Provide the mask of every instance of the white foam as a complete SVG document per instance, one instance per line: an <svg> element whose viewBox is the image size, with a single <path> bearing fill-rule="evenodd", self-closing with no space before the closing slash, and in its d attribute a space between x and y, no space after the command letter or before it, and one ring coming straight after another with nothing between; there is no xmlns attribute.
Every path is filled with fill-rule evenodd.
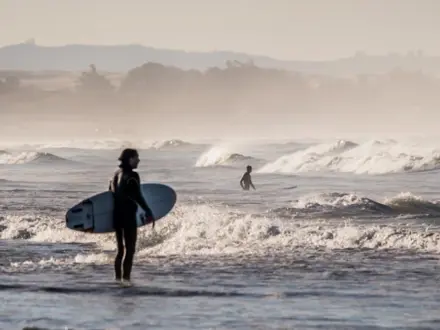
<svg viewBox="0 0 440 330"><path fill-rule="evenodd" d="M120 139L114 138L115 139L87 140L76 139L70 140L50 143L40 144L37 149L46 149L69 148L73 148L91 150L111 150L124 148L129 147L135 147L140 148L148 146L144 141L136 140L132 140L128 141Z"/></svg>
<svg viewBox="0 0 440 330"><path fill-rule="evenodd" d="M0 155L0 164L23 164L28 163L36 159L40 156L42 155L37 152L20 152L22 153L15 154L11 154L9 153Z"/></svg>
<svg viewBox="0 0 440 330"><path fill-rule="evenodd" d="M72 263L79 264L106 264L110 261L113 261L113 258L107 254L101 253L92 253L90 254L79 254L77 255L73 258L69 259Z"/></svg>
<svg viewBox="0 0 440 330"><path fill-rule="evenodd" d="M390 198L385 198L385 203L389 205L393 205L407 202L411 203L415 202L420 203L430 203L422 198L422 197L414 195L410 192L402 192L397 195Z"/></svg>
<svg viewBox="0 0 440 330"><path fill-rule="evenodd" d="M324 193L320 194L311 194L302 196L296 201L291 204L292 207L297 208L306 209L310 205L316 204L325 206L340 207L348 206L353 205L358 205L363 203L363 198L352 193L348 194L327 194Z"/></svg>
<svg viewBox="0 0 440 330"><path fill-rule="evenodd" d="M105 138L101 139L76 139L28 144L13 144L7 145L4 147L20 150L35 150L39 151L47 149L67 149L71 148L75 149L92 150L112 150L130 147L132 148L147 149L151 148L155 149L172 148L189 145L192 143L177 139L159 140L159 141L135 139Z"/></svg>
<svg viewBox="0 0 440 330"><path fill-rule="evenodd" d="M241 153L245 153L247 148L243 145L235 145L222 144L213 146L202 154L201 154L196 162L195 167L207 167L221 165L227 165L234 162L251 158L252 157L245 156Z"/></svg>
<svg viewBox="0 0 440 330"><path fill-rule="evenodd" d="M28 260L21 262L13 262L11 263L11 267L15 268L19 268L21 269L25 268L29 269L30 268L34 269L41 268L48 268L46 267L53 268L53 266L56 266L65 265L65 260L51 257L47 259L43 259L36 261Z"/></svg>
<svg viewBox="0 0 440 330"><path fill-rule="evenodd" d="M168 140L156 141L152 143L151 144L150 148L158 150L168 148L176 148L190 145L190 143L182 140L176 139L170 139L172 140Z"/></svg>
<svg viewBox="0 0 440 330"><path fill-rule="evenodd" d="M321 144L283 156L273 162L267 164L258 170L259 173L295 173L317 171L326 171L347 172L359 174L381 174L411 171L432 170L440 167L440 149L432 147L398 143L392 140L378 141L375 140L358 145L351 143L342 143L339 141L334 144Z"/></svg>
<svg viewBox="0 0 440 330"><path fill-rule="evenodd" d="M84 254L79 254L73 257L61 258L56 258L52 257L48 258L44 258L39 260L28 260L21 262L12 262L10 265L11 269L8 270L11 271L18 270L23 271L30 271L46 269L52 269L57 268L62 269L67 267L71 267L77 265L86 265L91 264L96 265L107 264L114 260L106 254L100 253L97 254L93 253L88 255Z"/></svg>
<svg viewBox="0 0 440 330"><path fill-rule="evenodd" d="M227 160L230 157L232 153L229 151L227 147L223 146L216 146L212 147L201 155L196 162L195 166L198 167L206 167L221 164Z"/></svg>
<svg viewBox="0 0 440 330"><path fill-rule="evenodd" d="M195 206L185 207L168 219L157 231L157 235L147 234L145 238L146 244L140 246L139 256L162 255L201 255L243 253L263 253L268 251L285 253L294 249L303 249L326 248L330 249L367 247L372 248L407 248L440 253L440 233L434 233L430 235L420 229L388 225L380 226L372 225L342 224L328 223L324 221L306 221L273 219L252 216L245 214L230 214L208 206Z"/></svg>
<svg viewBox="0 0 440 330"><path fill-rule="evenodd" d="M208 205L177 205L167 218L157 222L155 232L148 225L139 229L138 254L139 258L147 258L151 256L249 254L263 254L269 251L276 253L289 253L292 249L307 250L322 248L330 249L359 248L367 247L376 249L391 248L403 248L440 253L440 232L428 232L420 228L396 225L361 225L354 223L338 223L319 220L306 220L271 218L235 212L225 208L219 208ZM115 250L115 241L114 234L90 234L73 231L65 228L63 220L49 217L30 217L8 216L0 223L7 227L1 234L1 238L6 239L16 238L20 230L26 230L32 234L30 240L35 242L70 243L96 243L97 249L94 254L80 255L70 259L42 261L44 263L109 263L112 258L105 256L104 251Z"/></svg>
<svg viewBox="0 0 440 330"><path fill-rule="evenodd" d="M114 233L94 235L71 230L66 227L62 217L42 216L36 216L32 214L24 215L7 214L0 223L0 224L7 227L0 233L0 239L28 239L34 242L63 243L95 243L102 247L102 248L114 246Z"/></svg>

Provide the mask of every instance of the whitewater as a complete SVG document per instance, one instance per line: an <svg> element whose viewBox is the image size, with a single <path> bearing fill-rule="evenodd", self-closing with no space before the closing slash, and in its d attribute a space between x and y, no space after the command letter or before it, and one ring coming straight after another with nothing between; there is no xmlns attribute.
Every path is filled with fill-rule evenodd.
<svg viewBox="0 0 440 330"><path fill-rule="evenodd" d="M138 141L104 139L86 141L73 140L42 144L13 145L2 142L0 149L0 292L1 298L0 329L379 329L436 329L440 328L440 180L440 144L434 140L351 140L238 142L230 141ZM148 226L140 229L133 273L133 288L120 288L113 281L113 261L115 254L115 240L112 234L87 234L66 229L64 216L67 209L85 197L108 189L108 182L116 168L119 151L126 146L139 148L141 161L138 170L143 182L159 182L172 186L179 196L176 206L167 217L157 222L155 230ZM252 177L257 191L242 191L239 182L247 165L253 165Z"/></svg>

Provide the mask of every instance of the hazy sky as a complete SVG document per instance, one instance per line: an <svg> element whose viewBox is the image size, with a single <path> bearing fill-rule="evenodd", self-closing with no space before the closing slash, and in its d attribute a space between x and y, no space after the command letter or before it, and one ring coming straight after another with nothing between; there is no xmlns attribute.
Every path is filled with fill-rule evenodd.
<svg viewBox="0 0 440 330"><path fill-rule="evenodd" d="M413 49L420 49L431 55L440 55L440 0L86 0L0 0L0 21L3 29L0 35L0 45L14 44L33 38L41 45L59 45L76 43L91 44L124 44L135 43L162 48L209 51L214 50L229 50L268 55L283 59L325 59L351 55L359 49L374 54L385 54L392 51L403 52Z"/></svg>

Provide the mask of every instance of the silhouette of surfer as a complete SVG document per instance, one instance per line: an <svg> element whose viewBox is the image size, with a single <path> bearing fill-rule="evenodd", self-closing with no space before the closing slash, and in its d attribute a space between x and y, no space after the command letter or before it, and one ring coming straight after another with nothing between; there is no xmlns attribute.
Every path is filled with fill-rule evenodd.
<svg viewBox="0 0 440 330"><path fill-rule="evenodd" d="M127 148L123 150L118 160L121 162L110 183L109 190L113 192L114 196L114 228L116 233L117 247L117 253L114 264L115 275L115 279L125 285L130 285L130 276L136 247L137 235L137 228L136 215L138 204L144 209L147 219L152 221L153 229L155 225L154 217L141 192L139 174L132 170L136 169L139 163L139 156L136 149ZM123 258L125 251L125 258Z"/></svg>
<svg viewBox="0 0 440 330"><path fill-rule="evenodd" d="M240 179L240 184L243 190L248 190L250 189L250 185L255 191L256 189L254 185L253 185L250 173L252 172L252 166L248 165L246 168L246 171L243 176L241 180Z"/></svg>

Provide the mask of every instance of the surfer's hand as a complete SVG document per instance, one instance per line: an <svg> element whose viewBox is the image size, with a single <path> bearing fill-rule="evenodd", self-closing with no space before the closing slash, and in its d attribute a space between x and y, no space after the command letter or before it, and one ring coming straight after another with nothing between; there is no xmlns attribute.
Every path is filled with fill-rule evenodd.
<svg viewBox="0 0 440 330"><path fill-rule="evenodd" d="M145 220L146 218L146 222L152 222L152 227L154 230L155 224L155 220L153 216L151 215L146 215Z"/></svg>

